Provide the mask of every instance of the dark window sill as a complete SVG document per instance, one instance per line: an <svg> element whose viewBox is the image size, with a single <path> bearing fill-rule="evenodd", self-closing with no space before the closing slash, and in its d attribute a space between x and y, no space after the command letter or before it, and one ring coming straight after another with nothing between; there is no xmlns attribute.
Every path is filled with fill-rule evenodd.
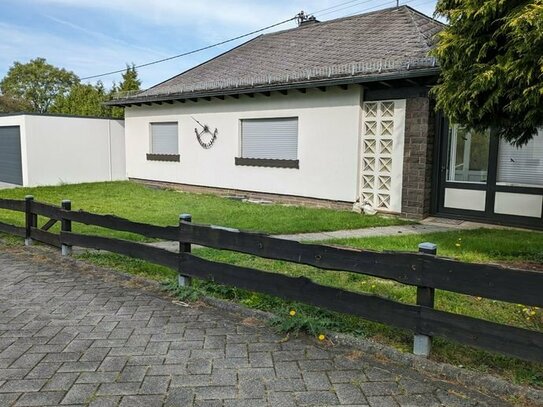
<svg viewBox="0 0 543 407"><path fill-rule="evenodd" d="M299 169L299 160L277 159L265 159L251 158L235 157L235 165L242 166L272 167L275 168L288 168Z"/></svg>
<svg viewBox="0 0 543 407"><path fill-rule="evenodd" d="M180 155L178 154L156 154L148 153L146 157L148 161L154 161L175 162L179 162L180 160Z"/></svg>

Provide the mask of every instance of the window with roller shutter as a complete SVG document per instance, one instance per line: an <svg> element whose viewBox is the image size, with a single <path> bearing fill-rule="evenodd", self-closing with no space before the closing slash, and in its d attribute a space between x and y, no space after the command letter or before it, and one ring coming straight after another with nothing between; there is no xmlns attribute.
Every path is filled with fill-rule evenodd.
<svg viewBox="0 0 543 407"><path fill-rule="evenodd" d="M272 167L295 168L299 168L298 153L298 117L288 117L286 118L244 119L241 120L241 146L240 150L241 156L236 158L236 165L246 165Z"/></svg>
<svg viewBox="0 0 543 407"><path fill-rule="evenodd" d="M150 153L146 155L148 160L161 161L179 161L178 132L178 122L159 122L159 123L150 123Z"/></svg>

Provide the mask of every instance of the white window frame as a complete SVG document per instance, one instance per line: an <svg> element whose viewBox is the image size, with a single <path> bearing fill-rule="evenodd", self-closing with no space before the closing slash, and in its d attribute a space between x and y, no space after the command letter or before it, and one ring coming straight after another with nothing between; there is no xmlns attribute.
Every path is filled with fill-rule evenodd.
<svg viewBox="0 0 543 407"><path fill-rule="evenodd" d="M457 145L458 131L461 126L455 123L456 124L450 124L450 136L448 140L447 155L447 167L446 182L451 183L486 185L488 183L488 166L490 157L488 154L487 162L487 169L479 171L482 174L486 174L487 180L485 181L481 181L459 180L455 179L456 171ZM471 149L471 143L472 137L471 133L468 133L468 138L464 146L464 164L470 161ZM468 175L470 171L469 168L464 170L465 174ZM490 142L488 148L488 153L490 152Z"/></svg>

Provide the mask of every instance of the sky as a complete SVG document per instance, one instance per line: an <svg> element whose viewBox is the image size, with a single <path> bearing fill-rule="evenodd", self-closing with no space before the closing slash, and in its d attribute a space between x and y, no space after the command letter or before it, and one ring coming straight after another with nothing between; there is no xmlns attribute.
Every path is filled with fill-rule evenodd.
<svg viewBox="0 0 543 407"><path fill-rule="evenodd" d="M315 16L322 21L395 6L396 0L271 0L265 1L245 0L24 0L0 0L0 78L4 77L15 60L24 63L36 57L46 58L49 63L75 72L81 78L121 69L128 63L143 64L203 47L259 29L290 18L302 10ZM163 63L138 69L143 88L150 87L213 57L255 36L253 35L212 49ZM433 15L436 0L401 0L399 4L407 4L428 15ZM121 74L99 77L108 88L114 81L120 82ZM269 32L296 27L296 23L292 21L266 31ZM83 82L96 82L98 78Z"/></svg>

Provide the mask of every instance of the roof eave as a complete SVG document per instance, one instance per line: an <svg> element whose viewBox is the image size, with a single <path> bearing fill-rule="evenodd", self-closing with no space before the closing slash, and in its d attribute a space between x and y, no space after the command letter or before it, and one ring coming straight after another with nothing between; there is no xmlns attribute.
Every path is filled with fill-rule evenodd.
<svg viewBox="0 0 543 407"><path fill-rule="evenodd" d="M136 104L165 102L197 98L235 95L260 92L267 92L292 89L309 88L314 88L324 86L331 86L353 84L360 84L373 82L386 81L408 78L439 76L440 68L436 67L416 69L411 70L360 76L354 76L328 79L312 80L299 82L270 84L266 84L258 86L196 91L190 92L155 95L140 97L136 96L128 98L113 100L105 103L105 105L124 107Z"/></svg>

